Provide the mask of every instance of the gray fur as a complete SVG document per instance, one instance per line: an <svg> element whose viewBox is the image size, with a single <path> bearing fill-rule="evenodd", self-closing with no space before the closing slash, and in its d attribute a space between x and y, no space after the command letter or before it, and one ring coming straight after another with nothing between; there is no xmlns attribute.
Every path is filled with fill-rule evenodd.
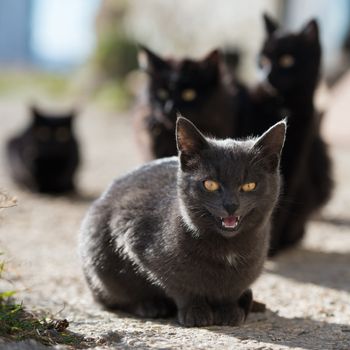
<svg viewBox="0 0 350 350"><path fill-rule="evenodd" d="M252 301L252 295L248 288L260 274L267 254L271 216L279 194L280 179L277 163L271 163L271 157L280 155L285 133L285 122L278 123L260 138L243 141L206 139L186 118L179 118L177 125L177 138L180 156L153 161L116 180L102 196L91 207L83 222L80 238L80 250L85 276L95 298L107 308L119 309L144 317L161 317L168 316L177 311L179 322L186 326L202 326L214 324L239 324L245 319ZM243 217L237 232L227 232L219 228L213 216L224 217L228 215L223 205L233 199L239 204L236 214ZM208 193L201 185L207 177L219 180L223 187L218 193ZM240 184L253 181L258 183L255 192L243 193L238 191ZM193 142L194 148L183 147L185 141L192 141L198 138L204 142Z"/></svg>

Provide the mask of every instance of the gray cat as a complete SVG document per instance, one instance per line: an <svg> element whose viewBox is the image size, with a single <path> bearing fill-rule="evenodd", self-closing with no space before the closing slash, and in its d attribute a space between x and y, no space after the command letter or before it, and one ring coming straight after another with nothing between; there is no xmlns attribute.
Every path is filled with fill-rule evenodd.
<svg viewBox="0 0 350 350"><path fill-rule="evenodd" d="M237 325L244 321L252 305L252 293L249 287L261 273L268 249L271 216L279 195L280 182L279 169L280 154L284 142L286 125L284 121L277 123L260 137L243 141L210 139L206 137L187 119L179 118L177 122L176 135L179 156L153 161L116 180L104 194L94 203L83 222L80 240L80 251L86 278L96 300L109 309L118 309L143 317L153 318L171 316L176 312L180 324L186 326Z"/></svg>

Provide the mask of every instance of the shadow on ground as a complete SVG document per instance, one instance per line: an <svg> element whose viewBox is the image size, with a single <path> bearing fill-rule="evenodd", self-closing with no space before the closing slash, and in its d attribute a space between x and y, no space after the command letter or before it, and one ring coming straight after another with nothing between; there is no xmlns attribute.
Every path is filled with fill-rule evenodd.
<svg viewBox="0 0 350 350"><path fill-rule="evenodd" d="M343 217L327 216L320 216L316 218L315 217L314 221L319 222L330 224L341 227L349 227L350 230L350 218Z"/></svg>
<svg viewBox="0 0 350 350"><path fill-rule="evenodd" d="M335 289L350 292L350 254L346 253L324 252L312 250L301 247L285 252L283 256L276 258L274 266L265 270L268 272L280 275L284 277L292 279L299 282L308 283Z"/></svg>
<svg viewBox="0 0 350 350"><path fill-rule="evenodd" d="M232 328L228 327L210 327L209 330L217 333L231 336L240 339L244 344L244 341L252 341L286 346L295 348L296 347L306 349L350 349L350 325L322 322L306 318L287 318L279 316L277 313L267 310L266 313L258 315L251 315L244 326Z"/></svg>
<svg viewBox="0 0 350 350"><path fill-rule="evenodd" d="M268 310L262 314L251 314L245 325L238 327L231 327L227 326L223 327L216 326L201 328L185 328L178 325L175 319L159 320L144 320L153 325L145 331L141 331L137 329L125 329L118 331L109 332L100 338L100 343L116 348L128 349L130 345L141 349L153 349L162 343L166 343L169 349L178 347L182 349L185 344L181 339L189 333L195 338L198 337L198 348L202 349L204 344L200 342L207 338L207 344L211 349L216 339L218 348L223 348L221 342L223 336L228 344L232 337L232 350L237 343L242 346L251 344L260 345L259 349L269 349L269 347L261 347L265 344L271 344L275 350L280 346L310 350L321 349L329 349L348 350L350 347L350 325L316 321L309 318L287 318L279 316L278 313ZM131 317L119 312L114 315L117 317L127 318ZM159 337L159 330L164 327L168 327L166 332L163 328L162 336ZM215 338L209 337L210 333L215 333L221 337Z"/></svg>

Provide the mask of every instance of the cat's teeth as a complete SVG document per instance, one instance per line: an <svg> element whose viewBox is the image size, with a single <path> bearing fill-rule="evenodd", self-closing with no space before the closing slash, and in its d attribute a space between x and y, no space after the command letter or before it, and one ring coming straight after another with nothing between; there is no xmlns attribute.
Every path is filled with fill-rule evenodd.
<svg viewBox="0 0 350 350"><path fill-rule="evenodd" d="M240 218L239 216L228 216L230 217L221 218L222 224L223 227L233 229L239 224Z"/></svg>

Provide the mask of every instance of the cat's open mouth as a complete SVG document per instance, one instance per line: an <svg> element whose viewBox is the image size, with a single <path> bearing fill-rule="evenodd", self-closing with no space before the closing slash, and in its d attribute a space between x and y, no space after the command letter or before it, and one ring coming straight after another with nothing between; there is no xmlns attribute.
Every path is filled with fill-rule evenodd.
<svg viewBox="0 0 350 350"><path fill-rule="evenodd" d="M241 221L241 216L238 216L233 215L225 217L220 217L218 221L221 229L225 230L226 231L237 231L240 225Z"/></svg>
<svg viewBox="0 0 350 350"><path fill-rule="evenodd" d="M227 238L231 238L237 235L238 233L239 228L241 225L242 220L242 216L231 215L231 216L224 217L220 217L216 218L216 221L220 229L222 235Z"/></svg>
<svg viewBox="0 0 350 350"><path fill-rule="evenodd" d="M221 217L213 216L217 225L220 230L226 237L230 237L234 236L237 232L241 224L243 217L241 216L235 215L231 215L226 217Z"/></svg>

